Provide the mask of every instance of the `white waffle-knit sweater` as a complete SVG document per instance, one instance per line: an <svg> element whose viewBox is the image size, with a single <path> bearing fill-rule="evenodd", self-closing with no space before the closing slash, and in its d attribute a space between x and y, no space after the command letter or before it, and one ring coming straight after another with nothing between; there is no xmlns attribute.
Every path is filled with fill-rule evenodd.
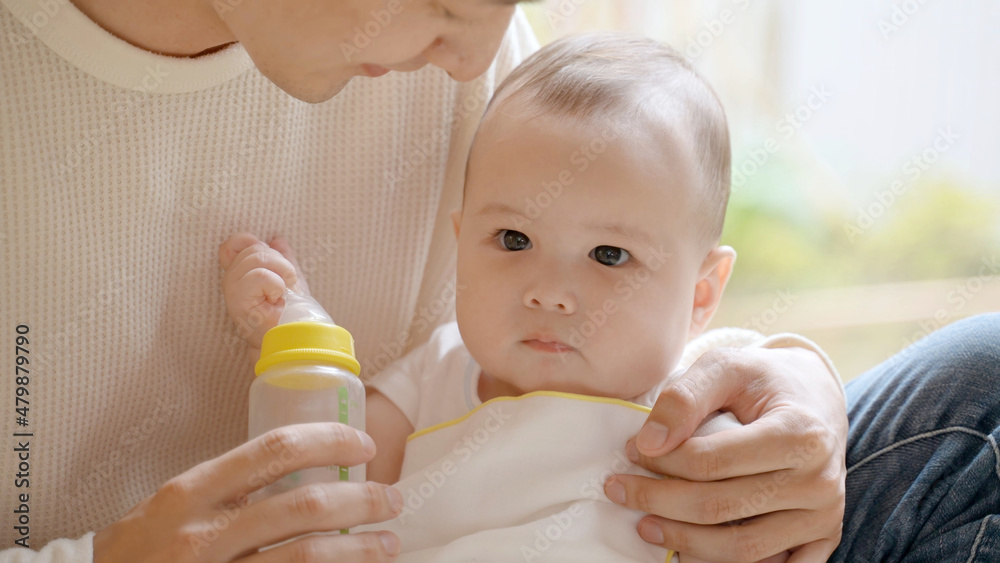
<svg viewBox="0 0 1000 563"><path fill-rule="evenodd" d="M331 101L316 106L293 99L261 76L239 44L198 60L163 57L135 48L105 32L65 0L1 0L0 11L0 391L0 562L90 561L91 532L112 523L168 479L245 441L252 359L228 320L220 290L216 247L234 232L249 231L265 240L282 233L296 249L313 293L356 338L358 357L370 375L419 342L452 314L455 243L448 212L459 206L465 159L473 131L496 82L538 46L523 16L517 15L493 66L481 79L459 85L437 68L354 80ZM15 337L19 325L28 326L30 369L28 427L15 425ZM15 495L29 493L29 546L37 551L58 538L41 556L15 551ZM13 432L29 431L30 487L15 487L18 460Z"/></svg>

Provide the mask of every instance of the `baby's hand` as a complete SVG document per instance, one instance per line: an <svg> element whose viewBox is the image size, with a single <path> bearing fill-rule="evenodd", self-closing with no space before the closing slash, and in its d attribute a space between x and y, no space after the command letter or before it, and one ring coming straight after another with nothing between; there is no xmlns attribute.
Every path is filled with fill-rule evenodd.
<svg viewBox="0 0 1000 563"><path fill-rule="evenodd" d="M229 238L219 248L219 262L224 271L222 283L225 300L230 316L236 324L238 334L255 348L260 348L264 333L276 325L284 306L284 295L286 288L308 295L308 288L295 262L294 254L285 239L278 237L267 244L248 233L240 233Z"/></svg>

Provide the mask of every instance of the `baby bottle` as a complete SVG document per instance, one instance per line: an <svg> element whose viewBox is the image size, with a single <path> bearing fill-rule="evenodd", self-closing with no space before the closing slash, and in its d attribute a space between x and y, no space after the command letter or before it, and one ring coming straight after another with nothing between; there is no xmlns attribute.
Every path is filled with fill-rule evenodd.
<svg viewBox="0 0 1000 563"><path fill-rule="evenodd" d="M318 303L310 297L285 291L285 308L277 325L266 333L263 339L260 358L255 367L256 378L251 386L249 396L249 435L251 439L277 427L295 424L318 422L339 422L363 431L365 427L365 389L359 378L360 366L355 356L353 338L347 330L335 324ZM353 467L332 466L299 470L286 476L267 487L261 495L265 497L310 483L337 481L365 482L365 466ZM289 464L302 452L289 452L278 457ZM265 471L281 474L283 468L269 466Z"/></svg>

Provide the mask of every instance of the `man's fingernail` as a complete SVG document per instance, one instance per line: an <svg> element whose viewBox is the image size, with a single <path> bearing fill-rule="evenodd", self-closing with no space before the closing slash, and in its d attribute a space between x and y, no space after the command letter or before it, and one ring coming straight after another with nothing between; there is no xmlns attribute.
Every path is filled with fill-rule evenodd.
<svg viewBox="0 0 1000 563"><path fill-rule="evenodd" d="M636 445L635 440L629 440L626 445L626 453L627 457L630 461L634 463L638 463L638 451Z"/></svg>
<svg viewBox="0 0 1000 563"><path fill-rule="evenodd" d="M370 454L374 454L376 450L375 444L371 437L364 432L358 431L357 432L363 448L366 453Z"/></svg>
<svg viewBox="0 0 1000 563"><path fill-rule="evenodd" d="M654 421L648 421L640 431L636 439L637 446L648 452L660 449L665 445L669 431L667 427Z"/></svg>
<svg viewBox="0 0 1000 563"><path fill-rule="evenodd" d="M618 479L610 479L605 486L605 491L608 498L614 503L623 505L626 501L626 493L624 485Z"/></svg>
<svg viewBox="0 0 1000 563"><path fill-rule="evenodd" d="M653 544L662 545L664 541L662 530L652 522L646 520L640 523L639 532L641 538L646 541Z"/></svg>
<svg viewBox="0 0 1000 563"><path fill-rule="evenodd" d="M401 493L396 489L392 487L387 487L386 492L390 505L391 510L396 514L401 513L404 502Z"/></svg>
<svg viewBox="0 0 1000 563"><path fill-rule="evenodd" d="M388 555L393 556L397 555L399 552L400 543L398 538L395 534L387 532L379 532L379 538L383 544L385 550Z"/></svg>

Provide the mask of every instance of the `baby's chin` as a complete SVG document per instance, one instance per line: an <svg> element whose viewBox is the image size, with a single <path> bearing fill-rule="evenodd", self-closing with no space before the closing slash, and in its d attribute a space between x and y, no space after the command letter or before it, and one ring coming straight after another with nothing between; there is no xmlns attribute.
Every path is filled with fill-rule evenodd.
<svg viewBox="0 0 1000 563"><path fill-rule="evenodd" d="M610 384L608 379L601 380L597 378L592 381L578 377L572 377L570 373L563 376L538 377L529 381L522 381L517 377L506 377L501 374L493 379L496 383L494 388L503 390L502 395L511 396L519 396L535 392L563 393L623 400L629 400L643 394L646 390L635 390L619 385Z"/></svg>

